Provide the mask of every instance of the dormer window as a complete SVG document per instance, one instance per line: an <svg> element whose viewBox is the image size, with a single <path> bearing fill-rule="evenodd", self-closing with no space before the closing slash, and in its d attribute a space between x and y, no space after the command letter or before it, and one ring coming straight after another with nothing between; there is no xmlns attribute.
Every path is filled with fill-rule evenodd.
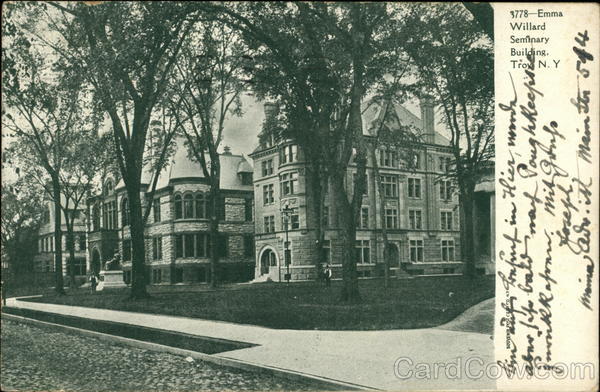
<svg viewBox="0 0 600 392"><path fill-rule="evenodd" d="M104 189L104 194L105 196L110 194L113 193L114 189L114 185L113 181L109 179L109 180L106 181Z"/></svg>
<svg viewBox="0 0 600 392"><path fill-rule="evenodd" d="M280 164L282 164L294 162L298 160L298 146L296 145L286 145L288 146L284 146L281 152L280 157Z"/></svg>
<svg viewBox="0 0 600 392"><path fill-rule="evenodd" d="M252 185L253 181L253 178L252 173L243 172L239 174L242 185Z"/></svg>

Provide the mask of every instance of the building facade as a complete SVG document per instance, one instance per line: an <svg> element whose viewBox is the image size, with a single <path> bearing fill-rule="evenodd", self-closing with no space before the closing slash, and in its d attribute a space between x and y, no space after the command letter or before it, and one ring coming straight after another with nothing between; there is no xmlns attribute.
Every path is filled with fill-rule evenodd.
<svg viewBox="0 0 600 392"><path fill-rule="evenodd" d="M152 176L145 172L142 179L142 201L144 209L151 208L145 231L146 266L149 284L169 284L205 282L209 279L209 214L213 213L208 206L209 182L204 178L200 164L190 159L183 141L179 140L174 157L170 163L160 172L153 200L149 200L148 194ZM219 218L219 277L221 281L230 282L248 281L253 278L255 253L254 243L252 175L254 169L243 156L232 154L227 147L220 156L221 174L220 180L222 197L220 210L216 212ZM124 273L124 282L129 283L131 279L131 237L129 223L127 195L123 181L116 182L114 178L107 178L101 195L89 199L90 215L92 219L88 257L88 267L97 272L104 264L115 256L120 259Z"/></svg>
<svg viewBox="0 0 600 392"><path fill-rule="evenodd" d="M74 275L81 278L86 276L88 269L86 263L87 243L85 211L85 206L79 207L81 208L69 210L68 214L74 214L74 220L73 227L74 237L73 244L75 252L75 257L73 261L70 260L70 253L68 247L66 217L64 211L61 212L62 250L62 270L64 276L70 276L71 269L73 269ZM54 258L55 254L54 230L55 219L54 206L54 202L47 202L44 207L44 211L42 217L42 223L38 232L37 253L34 258L34 264L35 272L43 274L46 273L50 275L55 272Z"/></svg>
<svg viewBox="0 0 600 392"><path fill-rule="evenodd" d="M460 239L458 197L453 185L444 175L449 169L452 159L449 141L434 130L433 105L425 101L421 106L421 119L400 105L389 105L387 110L395 111L387 116L379 105L372 104L364 110L363 128L369 145L378 161L379 179L374 174L373 155L368 153L367 176L367 189L363 199L356 235L356 256L359 277L383 276L383 226L387 233L392 276L462 273L463 265L460 259ZM257 257L255 273L256 280L283 281L289 268L292 280L315 279L316 244L315 222L318 217L312 216L310 203L314 202L307 184L309 180L303 152L292 140L276 140L268 135L260 135L260 146L251 154L254 165L255 230ZM407 166L393 148L375 145L375 125L384 118L391 131L407 124L420 134L422 142L412 149L414 162ZM339 228L335 218L336 204L326 188L324 211L325 235L323 263L331 264L334 278L341 276L341 250L338 238ZM350 163L346 174L345 183L350 192L357 168ZM277 107L273 104L265 104L266 118L276 115ZM290 265L286 265L284 255L286 235L290 251ZM383 186L383 205L379 196L379 180ZM282 211L286 206L288 211L287 225Z"/></svg>

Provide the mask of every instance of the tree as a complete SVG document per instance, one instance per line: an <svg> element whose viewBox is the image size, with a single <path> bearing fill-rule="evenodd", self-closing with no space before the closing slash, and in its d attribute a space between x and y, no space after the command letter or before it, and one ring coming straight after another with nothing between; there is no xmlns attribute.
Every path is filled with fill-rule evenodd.
<svg viewBox="0 0 600 392"><path fill-rule="evenodd" d="M41 168L49 181L56 218L54 224L56 291L64 295L62 267L62 229L60 200L61 196L61 183L60 178L72 140L77 137L79 124L82 119L82 90L79 79L69 77L43 48L39 46L39 41L26 33L29 15L19 14L20 8L9 8L9 25L13 26L12 34L8 36L10 44L3 48L2 76L3 100L2 124L7 136L13 137L13 141L5 153L9 160L22 163L28 168Z"/></svg>
<svg viewBox="0 0 600 392"><path fill-rule="evenodd" d="M336 213L340 226L340 241L342 245L343 273L343 286L341 296L342 301L357 302L359 298L355 251L356 219L359 213L365 187L367 151L362 128L361 108L362 100L372 83L384 74L384 67L379 66L383 43L388 43L390 30L386 23L394 9L384 4L340 3L242 3L227 7L214 7L220 19L242 32L249 46L258 50L253 71L254 87L260 97L273 97L280 102L286 125L284 136L294 139L305 153L310 182L308 190L312 193L310 207L314 217L321 217L323 191L329 181L332 186L332 195L338 206ZM357 184L352 193L345 187L344 179L351 160L358 167ZM322 221L318 218L314 222L318 237L316 254L322 254L323 235Z"/></svg>
<svg viewBox="0 0 600 392"><path fill-rule="evenodd" d="M413 5L407 17L406 25L410 27L404 47L411 57L419 80L415 87L432 97L439 106L444 116L444 121L451 135L451 146L454 157L453 169L448 175L458 184L461 225L462 255L466 267L465 272L469 277L475 274L475 260L470 240L473 236L473 207L475 186L483 170L493 157L494 149L493 72L493 47L488 37L482 32L461 4L441 4L434 7L425 4Z"/></svg>
<svg viewBox="0 0 600 392"><path fill-rule="evenodd" d="M222 141L225 122L228 117L234 115L241 116L241 105L240 94L245 90L243 66L244 60L249 54L238 33L221 22L206 22L201 25L196 25L186 39L181 51L172 83L171 112L176 118L185 137L189 154L200 166L204 176L208 180L210 188L208 202L210 241L210 283L213 288L217 283L217 265L219 258L219 220L224 219L223 212L225 207L221 195L220 179L221 175L220 158L218 152Z"/></svg>
<svg viewBox="0 0 600 392"><path fill-rule="evenodd" d="M131 298L142 298L147 296L145 270L144 218L141 194L141 179L147 135L153 112L164 93L183 41L194 21L194 17L186 3L147 2L123 2L107 3L91 6L80 3L64 5L60 3L50 2L52 6L60 12L60 17L56 24L67 45L54 47L72 67L83 71L93 88L101 110L107 114L112 126L118 164L127 192L129 204L132 247L132 277Z"/></svg>

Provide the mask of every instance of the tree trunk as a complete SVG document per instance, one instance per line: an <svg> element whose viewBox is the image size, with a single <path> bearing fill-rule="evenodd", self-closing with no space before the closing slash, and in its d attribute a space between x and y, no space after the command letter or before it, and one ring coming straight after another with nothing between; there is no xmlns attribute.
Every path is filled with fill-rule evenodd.
<svg viewBox="0 0 600 392"><path fill-rule="evenodd" d="M55 290L58 294L63 295L65 294L64 287L62 261L62 216L60 203L61 201L61 191L58 176L52 176L52 187L54 203L54 211L55 215L54 224L54 235L55 251L54 255L55 273Z"/></svg>
<svg viewBox="0 0 600 392"><path fill-rule="evenodd" d="M316 253L315 264L315 281L320 281L322 274L322 270L324 259L324 232L323 221L324 199L324 186L327 182L323 178L319 165L315 163L311 165L310 180L310 191L312 192L313 198L311 205L313 212L315 227L315 249Z"/></svg>
<svg viewBox="0 0 600 392"><path fill-rule="evenodd" d="M69 265L68 269L70 281L70 287L75 289L75 271L74 267L75 257L75 251L74 247L75 243L74 239L73 226L72 224L67 224L67 246L69 253Z"/></svg>
<svg viewBox="0 0 600 392"><path fill-rule="evenodd" d="M465 266L464 275L472 279L475 275L475 262L473 241L474 239L474 223L473 219L474 201L474 185L468 184L463 184L460 196L460 203L459 203L461 212L460 216L461 222L461 255Z"/></svg>
<svg viewBox="0 0 600 392"><path fill-rule="evenodd" d="M130 297L134 299L146 298L149 296L146 287L145 252L145 247L143 215L140 192L140 180L131 179L126 184L129 202L130 216L130 222L132 265L132 273L131 292Z"/></svg>
<svg viewBox="0 0 600 392"><path fill-rule="evenodd" d="M219 283L218 271L219 255L218 245L220 245L219 238L219 224L221 207L222 208L225 216L225 209L224 200L222 207L221 205L220 178L220 166L218 165L211 165L211 177L212 175L209 202L211 207L209 224L210 248L210 288L216 288ZM215 159L211 159L212 162L221 158L217 155ZM223 215L223 220L226 218Z"/></svg>
<svg viewBox="0 0 600 392"><path fill-rule="evenodd" d="M338 223L340 228L339 233L339 238L342 249L342 276L343 282L341 294L341 299L343 302L356 303L360 301L356 261L356 250L355 246L356 236L356 222L354 213L352 207L347 199L342 176L336 176L333 180L332 195L336 202Z"/></svg>

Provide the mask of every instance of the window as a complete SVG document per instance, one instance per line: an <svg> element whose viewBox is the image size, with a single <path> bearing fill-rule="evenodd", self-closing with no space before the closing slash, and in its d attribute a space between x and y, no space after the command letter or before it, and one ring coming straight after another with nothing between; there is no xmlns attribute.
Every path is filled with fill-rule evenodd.
<svg viewBox="0 0 600 392"><path fill-rule="evenodd" d="M298 211L297 209L293 209L287 216L284 213L282 216L282 220L283 226L289 230L299 229L300 225Z"/></svg>
<svg viewBox="0 0 600 392"><path fill-rule="evenodd" d="M423 262L423 255L424 249L423 240L410 240L409 243L409 247L410 261L413 262Z"/></svg>
<svg viewBox="0 0 600 392"><path fill-rule="evenodd" d="M324 205L322 213L323 220L322 222L324 227L328 227L329 225L329 207Z"/></svg>
<svg viewBox="0 0 600 392"><path fill-rule="evenodd" d="M380 181L382 182L384 191L384 196L387 197L397 197L398 195L398 180L397 176L389 176L385 175L387 176L381 176Z"/></svg>
<svg viewBox="0 0 600 392"><path fill-rule="evenodd" d="M183 211L182 196L178 194L174 197L175 217L175 219L179 219L183 218Z"/></svg>
<svg viewBox="0 0 600 392"><path fill-rule="evenodd" d="M112 193L114 190L114 185L112 181L113 180L108 180L105 184L104 191L104 195L108 195Z"/></svg>
<svg viewBox="0 0 600 392"><path fill-rule="evenodd" d="M409 210L409 225L410 229L417 230L421 230L422 228L422 214L421 210Z"/></svg>
<svg viewBox="0 0 600 392"><path fill-rule="evenodd" d="M79 248L80 251L85 251L86 249L86 236L85 234L81 234L78 238Z"/></svg>
<svg viewBox="0 0 600 392"><path fill-rule="evenodd" d="M225 234L219 233L217 237L216 249L215 247L217 254L217 256L221 258L228 257L228 249L229 251L228 242L229 236Z"/></svg>
<svg viewBox="0 0 600 392"><path fill-rule="evenodd" d="M183 200L183 218L185 219L194 218L194 204L193 195L191 194L185 194Z"/></svg>
<svg viewBox="0 0 600 392"><path fill-rule="evenodd" d="M360 263L367 264L365 263L370 263L370 241L368 240L357 240L356 243L355 247L357 252L357 262Z"/></svg>
<svg viewBox="0 0 600 392"><path fill-rule="evenodd" d="M264 185L263 188L263 204L265 205L272 204L274 201L273 183L268 185Z"/></svg>
<svg viewBox="0 0 600 392"><path fill-rule="evenodd" d="M116 229L117 221L117 216L116 201L110 201L105 203L104 204L104 209L103 213L104 223L105 228L111 230Z"/></svg>
<svg viewBox="0 0 600 392"><path fill-rule="evenodd" d="M452 212L450 211L442 211L441 214L441 221L440 226L441 230L452 230L452 223L453 219Z"/></svg>
<svg viewBox="0 0 600 392"><path fill-rule="evenodd" d="M395 151L391 151L386 149L382 149L381 151L380 149L380 166L383 167L397 167L398 165L398 153Z"/></svg>
<svg viewBox="0 0 600 392"><path fill-rule="evenodd" d="M183 281L183 268L179 268L179 267L173 269L173 273L172 282L175 283L182 283Z"/></svg>
<svg viewBox="0 0 600 392"><path fill-rule="evenodd" d="M158 284L162 282L162 270L160 269L153 269L152 272L152 283L154 284Z"/></svg>
<svg viewBox="0 0 600 392"><path fill-rule="evenodd" d="M123 261L130 261L131 259L131 241L129 240L124 240L123 242L122 240Z"/></svg>
<svg viewBox="0 0 600 392"><path fill-rule="evenodd" d="M240 175L242 185L252 185L253 181L252 173L245 172L241 172Z"/></svg>
<svg viewBox="0 0 600 392"><path fill-rule="evenodd" d="M244 256L249 257L253 257L255 252L254 237L253 235L244 235L243 238L244 252Z"/></svg>
<svg viewBox="0 0 600 392"><path fill-rule="evenodd" d="M74 259L68 259L67 268L67 274L69 275L72 273L77 276L85 275L86 273L86 262L85 258L76 258Z"/></svg>
<svg viewBox="0 0 600 392"><path fill-rule="evenodd" d="M195 195L195 217L199 219L202 219L207 218L206 209L207 211L207 201L205 195L202 193L200 193Z"/></svg>
<svg viewBox="0 0 600 392"><path fill-rule="evenodd" d="M121 206L121 212L122 226L128 226L129 224L129 206L128 199L129 198L125 197L122 199Z"/></svg>
<svg viewBox="0 0 600 392"><path fill-rule="evenodd" d="M92 208L92 231L96 231L100 230L101 225L100 224L100 207L98 204L94 204Z"/></svg>
<svg viewBox="0 0 600 392"><path fill-rule="evenodd" d="M265 216L264 219L264 233L271 233L275 232L274 216L272 215L270 216Z"/></svg>
<svg viewBox="0 0 600 392"><path fill-rule="evenodd" d="M160 198L157 198L153 200L153 218L155 223L161 221L161 211L160 206L161 208L161 203Z"/></svg>
<svg viewBox="0 0 600 392"><path fill-rule="evenodd" d="M248 198L249 199L244 199L244 211L245 221L252 221L253 219L253 200Z"/></svg>
<svg viewBox="0 0 600 392"><path fill-rule="evenodd" d="M364 207L362 208L361 209L361 213L360 217L359 228L367 229L369 226L369 208Z"/></svg>
<svg viewBox="0 0 600 392"><path fill-rule="evenodd" d="M218 201L217 210L217 219L222 221L226 220L226 198L224 197L220 197Z"/></svg>
<svg viewBox="0 0 600 392"><path fill-rule="evenodd" d="M262 176L268 176L273 174L273 160L271 159L263 161L262 162Z"/></svg>
<svg viewBox="0 0 600 392"><path fill-rule="evenodd" d="M391 208L389 209L385 209L385 227L388 229L397 229L398 227L398 210L395 208Z"/></svg>
<svg viewBox="0 0 600 392"><path fill-rule="evenodd" d="M408 178L408 197L413 198L421 198L421 179L417 178Z"/></svg>
<svg viewBox="0 0 600 392"><path fill-rule="evenodd" d="M281 187L281 193L283 196L295 194L298 190L298 173L288 173L281 175L280 181Z"/></svg>
<svg viewBox="0 0 600 392"><path fill-rule="evenodd" d="M179 234L175 236L176 254L176 258L208 257L210 253L210 237L208 233L187 233L185 234Z"/></svg>
<svg viewBox="0 0 600 392"><path fill-rule="evenodd" d="M155 237L153 238L152 239L152 250L153 260L161 260L162 258L162 237Z"/></svg>
<svg viewBox="0 0 600 392"><path fill-rule="evenodd" d="M445 173L450 171L451 167L451 158L449 157L439 157L439 165L438 167L439 171Z"/></svg>
<svg viewBox="0 0 600 392"><path fill-rule="evenodd" d="M441 249L442 261L447 261L445 262L454 261L455 259L455 251L454 240L441 240Z"/></svg>
<svg viewBox="0 0 600 392"><path fill-rule="evenodd" d="M451 181L445 180L444 180L439 183L440 197L441 200L450 201L452 198L452 186Z"/></svg>
<svg viewBox="0 0 600 392"><path fill-rule="evenodd" d="M331 262L331 241L329 240L324 240L323 245L323 263L328 264L332 263Z"/></svg>
<svg viewBox="0 0 600 392"><path fill-rule="evenodd" d="M282 164L289 163L297 161L298 148L297 145L288 145L284 147L283 146L280 157L280 163Z"/></svg>

